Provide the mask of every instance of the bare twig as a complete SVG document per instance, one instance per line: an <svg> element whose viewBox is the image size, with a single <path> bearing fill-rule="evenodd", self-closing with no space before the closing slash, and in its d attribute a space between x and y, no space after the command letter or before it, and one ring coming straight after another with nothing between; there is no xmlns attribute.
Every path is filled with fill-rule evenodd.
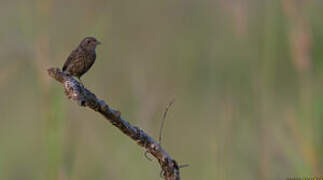
<svg viewBox="0 0 323 180"><path fill-rule="evenodd" d="M167 115L169 109L172 104L174 103L175 99L174 97L168 104L165 109L162 117L161 118L161 123L159 135L159 143L161 146L162 134L162 133L164 125Z"/></svg>
<svg viewBox="0 0 323 180"><path fill-rule="evenodd" d="M65 93L68 98L78 102L78 105L88 107L98 112L104 116L111 124L115 126L125 134L135 141L137 142L137 144L143 147L155 157L158 161L163 171L163 175L166 180L180 180L180 176L179 167L176 161L170 157L166 151L162 148L160 144L138 127L132 125L127 121L120 117L121 113L119 111L111 109L104 101L97 98L96 95L91 92L87 89L80 85L80 83L70 76L62 72L61 72L59 68L49 68L48 71L49 75L64 85Z"/></svg>
<svg viewBox="0 0 323 180"><path fill-rule="evenodd" d="M179 165L179 168L182 168L189 167L189 164L182 164L184 165Z"/></svg>

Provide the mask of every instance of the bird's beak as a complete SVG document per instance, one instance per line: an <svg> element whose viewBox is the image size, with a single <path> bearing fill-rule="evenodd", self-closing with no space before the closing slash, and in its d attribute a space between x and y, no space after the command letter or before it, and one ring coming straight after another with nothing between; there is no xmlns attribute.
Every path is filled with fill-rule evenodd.
<svg viewBox="0 0 323 180"><path fill-rule="evenodd" d="M96 44L99 45L102 43L99 41L97 41Z"/></svg>

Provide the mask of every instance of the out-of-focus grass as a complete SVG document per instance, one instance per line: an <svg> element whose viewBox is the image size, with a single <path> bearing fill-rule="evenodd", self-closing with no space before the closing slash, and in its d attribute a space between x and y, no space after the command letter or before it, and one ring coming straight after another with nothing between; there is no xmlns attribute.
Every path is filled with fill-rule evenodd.
<svg viewBox="0 0 323 180"><path fill-rule="evenodd" d="M62 148L64 136L64 124L66 124L62 121L66 120L65 115L66 110L63 102L64 98L61 94L58 94L59 90L55 90L51 96L51 100L52 104L50 104L47 114L48 114L47 130L46 130L48 134L46 134L47 139L46 139L48 151L48 175L47 179L59 179L61 174L63 174L61 164L62 166L63 158L63 148Z"/></svg>
<svg viewBox="0 0 323 180"><path fill-rule="evenodd" d="M95 36L104 43L97 48L97 60L92 69L82 78L86 86L121 112L123 117L143 129L157 139L161 114L169 99L176 96L176 104L169 110L163 137L163 146L180 164L187 163L191 166L181 170L182 179L283 179L290 176L304 176L319 175L323 160L320 155L323 151L322 114L322 53L323 43L322 2L312 0L306 1L278 0L268 1L238 0L234 1L214 0L115 1L51 1L13 1L3 0L0 9L0 93L0 179L78 179L158 179L160 169L157 162L150 162L143 157L143 150L107 122L98 114L80 107L65 98L62 87L47 76L46 69L50 66L61 66L72 49L86 36Z"/></svg>

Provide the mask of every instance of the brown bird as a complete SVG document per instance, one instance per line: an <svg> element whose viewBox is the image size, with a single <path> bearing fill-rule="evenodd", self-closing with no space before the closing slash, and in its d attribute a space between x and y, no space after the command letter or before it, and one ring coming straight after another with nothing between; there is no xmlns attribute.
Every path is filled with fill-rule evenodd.
<svg viewBox="0 0 323 180"><path fill-rule="evenodd" d="M68 74L76 77L80 80L81 84L83 84L80 78L85 73L89 70L95 61L96 57L96 53L95 50L97 45L101 44L102 43L95 38L93 37L85 37L81 42L78 47L71 52L64 64L62 69L63 71L64 72Z"/></svg>

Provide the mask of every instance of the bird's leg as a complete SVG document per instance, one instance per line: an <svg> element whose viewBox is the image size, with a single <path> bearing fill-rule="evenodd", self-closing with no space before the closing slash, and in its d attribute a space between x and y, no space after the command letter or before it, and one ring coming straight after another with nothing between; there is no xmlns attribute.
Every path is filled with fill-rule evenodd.
<svg viewBox="0 0 323 180"><path fill-rule="evenodd" d="M82 80L81 81L80 77L77 77L81 85L84 87Z"/></svg>

